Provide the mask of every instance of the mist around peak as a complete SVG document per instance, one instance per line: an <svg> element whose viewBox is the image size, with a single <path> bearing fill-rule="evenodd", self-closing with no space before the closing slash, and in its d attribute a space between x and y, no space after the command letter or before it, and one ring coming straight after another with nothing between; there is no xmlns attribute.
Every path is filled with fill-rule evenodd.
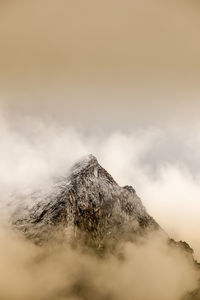
<svg viewBox="0 0 200 300"><path fill-rule="evenodd" d="M93 153L98 160L121 186L132 185L142 199L143 203L149 212L171 237L188 242L194 250L196 255L198 248L197 233L199 227L193 224L198 224L198 197L199 193L198 182L198 169L196 165L196 178L192 177L190 168L193 164L175 164L168 150L165 157L163 150L170 140L170 131L166 142L166 133L160 129L149 129L130 132L115 132L97 137L91 134L87 135L79 130L73 128L65 127L53 122L47 124L40 120L32 118L28 121L23 120L17 127L12 125L5 117L1 117L1 140L0 155L2 159L0 173L1 184L0 189L1 195L0 258L1 262L0 289L0 295L2 299L64 300L117 299L129 300L134 298L144 300L179 300L189 292L198 287L199 273L189 257L181 252L178 247L171 248L164 244L161 238L152 234L148 238L137 243L125 242L120 245L119 253L107 255L103 259L80 248L75 248L70 245L52 245L42 248L25 239L21 233L12 230L8 224L13 207L24 204L25 199L28 206L33 207L32 198L23 197L40 188L45 193L51 191L52 183L55 178L69 173L72 166L83 156ZM184 137L182 143L182 152L179 152L179 161L184 157L188 157L188 146ZM153 150L157 142L157 160ZM193 157L199 155L194 150ZM198 143L194 136L193 144ZM172 201L176 196L176 202ZM191 202L187 202L189 196Z"/></svg>

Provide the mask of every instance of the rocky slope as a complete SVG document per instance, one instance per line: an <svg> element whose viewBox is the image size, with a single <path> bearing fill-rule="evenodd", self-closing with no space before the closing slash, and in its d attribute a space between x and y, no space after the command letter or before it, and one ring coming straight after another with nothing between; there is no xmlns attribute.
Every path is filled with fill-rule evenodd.
<svg viewBox="0 0 200 300"><path fill-rule="evenodd" d="M32 199L25 197L26 201L31 200L35 204L30 208L26 207L18 209L12 217L12 222L15 227L24 233L26 237L38 244L61 242L79 242L83 245L97 250L102 254L102 250L106 250L117 249L118 242L127 241L134 241L139 237L144 236L151 231L160 233L165 242L171 247L177 248L187 257L198 271L200 266L193 258L193 251L186 242L177 242L169 238L152 217L147 212L132 186L128 186L120 187L108 172L101 166L93 155L89 156L75 164L67 175L59 178L47 190L43 190L36 192L29 196ZM200 299L200 288L184 296L182 300L195 300ZM85 287L81 289L83 294L88 291ZM83 299L92 299L87 297Z"/></svg>
<svg viewBox="0 0 200 300"><path fill-rule="evenodd" d="M136 235L145 233L147 231L161 229L155 221L147 212L140 199L137 195L133 187L129 186L120 187L106 170L100 166L97 160L93 155L89 156L78 162L71 170L68 175L58 179L56 183L45 194L43 191L34 194L30 197L40 199L32 208L23 213L23 217L16 214L14 224L30 238L39 243L51 239L54 235L59 233L61 239L71 237L79 238L85 236L87 241L99 247L109 242L110 243L119 239L134 239Z"/></svg>

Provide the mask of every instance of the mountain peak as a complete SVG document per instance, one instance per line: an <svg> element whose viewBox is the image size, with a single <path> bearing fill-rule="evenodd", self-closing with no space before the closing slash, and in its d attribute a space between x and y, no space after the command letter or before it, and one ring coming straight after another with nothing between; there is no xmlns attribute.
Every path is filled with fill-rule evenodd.
<svg viewBox="0 0 200 300"><path fill-rule="evenodd" d="M90 167L92 167L99 164L97 159L93 154L89 154L89 155L84 156L76 162L73 166L71 170L72 173L78 173L84 169Z"/></svg>
<svg viewBox="0 0 200 300"><path fill-rule="evenodd" d="M56 185L52 187L47 195L43 196L38 195L39 200L31 209L27 211L23 218L18 218L15 225L25 233L29 237L39 243L52 237L52 233L62 233L64 237L70 228L73 235L81 237L87 235L87 241L91 241L95 244L99 245L112 240L116 241L122 238L132 237L137 233L145 232L147 230L156 230L160 228L151 216L147 212L140 199L133 188L129 186L120 187L112 177L98 162L95 156L90 154L77 162L72 168L68 176L60 179Z"/></svg>

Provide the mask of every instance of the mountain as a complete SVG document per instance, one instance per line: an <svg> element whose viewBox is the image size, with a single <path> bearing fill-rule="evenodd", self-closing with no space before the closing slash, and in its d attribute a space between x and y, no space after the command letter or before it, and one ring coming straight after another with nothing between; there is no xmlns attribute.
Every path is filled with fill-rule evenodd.
<svg viewBox="0 0 200 300"><path fill-rule="evenodd" d="M78 242L83 246L86 246L87 254L89 249L95 249L94 253L103 254L104 250L119 255L119 259L124 258L122 253L114 250L121 249L117 247L123 241L135 242L137 238L145 237L149 233L154 232L158 233L159 238L170 247L169 252L173 248L184 255L195 269L199 272L200 266L193 258L193 251L187 243L181 241L177 242L169 238L156 221L149 215L133 187L129 186L120 187L108 172L101 166L93 155L89 155L74 165L70 170L67 175L57 178L47 189L43 189L25 197L26 202L34 203L31 208L19 206L12 217L12 223L14 227L23 232L27 238L37 244L42 245L51 242L54 244L69 242L71 246ZM76 283L75 295L77 296L77 289L84 295L91 292L91 287L85 286L85 281ZM200 288L185 295L181 300L195 300L200 299ZM89 299L94 298L89 296L81 299ZM115 299L113 298L104 298L107 299ZM97 299L105 299L101 297Z"/></svg>
<svg viewBox="0 0 200 300"><path fill-rule="evenodd" d="M77 239L85 237L85 241L100 248L107 243L112 243L120 239L124 239L133 240L138 234L140 235L152 230L161 230L159 225L156 222L147 212L132 186L128 186L120 187L108 172L101 166L93 155L89 155L75 164L67 175L59 178L56 181L47 192L41 191L29 196L33 199L37 199L37 203L30 209L25 210L21 216L15 213L15 219L14 223L16 227L24 232L26 236L32 239L37 243L41 243L52 238L59 233L60 238L76 237Z"/></svg>

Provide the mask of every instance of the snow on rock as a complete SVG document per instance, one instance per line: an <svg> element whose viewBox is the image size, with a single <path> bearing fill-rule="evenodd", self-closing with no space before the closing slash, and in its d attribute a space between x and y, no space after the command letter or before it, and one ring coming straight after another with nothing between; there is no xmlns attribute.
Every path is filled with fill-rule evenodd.
<svg viewBox="0 0 200 300"><path fill-rule="evenodd" d="M71 236L81 236L86 235L87 239L98 245L121 238L126 239L134 238L135 234L144 232L150 230L158 230L160 227L155 221L147 212L140 199L137 195L133 187L129 186L120 187L106 170L100 166L97 160L93 155L89 155L75 164L68 175L57 179L56 183L49 189L48 193L42 191L31 196L39 199L33 207L27 210L23 217L15 217L14 225L21 230L30 238L39 243L46 240L59 233L62 237Z"/></svg>

